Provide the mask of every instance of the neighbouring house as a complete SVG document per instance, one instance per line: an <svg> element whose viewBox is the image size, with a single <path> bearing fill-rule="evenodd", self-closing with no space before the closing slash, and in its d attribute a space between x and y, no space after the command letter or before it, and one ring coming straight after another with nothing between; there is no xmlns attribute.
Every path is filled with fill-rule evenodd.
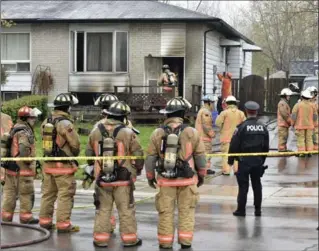
<svg viewBox="0 0 319 251"><path fill-rule="evenodd" d="M7 83L2 88L4 99L10 98L30 93L33 83L32 77L38 66L50 67L54 82L54 89L50 93L50 98L61 92L72 92L77 94L82 105L90 105L98 94L104 92L114 92L114 86L136 85L141 86L156 85L163 64L169 64L172 71L178 74L179 86L179 95L190 98L192 85L202 85L206 93L213 93L213 86L217 86L217 93L220 93L220 83L214 72L230 71L234 78L239 78L240 68L242 68L242 76L250 75L252 68L252 52L262 50L254 42L244 36L221 19L213 17L156 1L22 1L11 1L3 0L1 4L3 19L11 20L17 24L9 28L3 28L1 36L1 62L6 68L9 74ZM149 91L146 87L142 91Z"/></svg>

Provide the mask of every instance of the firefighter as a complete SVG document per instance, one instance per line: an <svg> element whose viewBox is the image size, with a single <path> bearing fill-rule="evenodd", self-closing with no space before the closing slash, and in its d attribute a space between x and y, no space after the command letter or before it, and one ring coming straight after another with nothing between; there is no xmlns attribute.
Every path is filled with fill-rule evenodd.
<svg viewBox="0 0 319 251"><path fill-rule="evenodd" d="M237 200L237 210L232 214L235 216L246 216L246 210L247 195L249 187L249 175L251 180L254 196L255 216L261 216L262 191L261 178L267 166L263 165L267 157L263 156L233 157L231 155L228 159L228 164L233 165L236 159L239 161L238 170L235 174L237 179L239 190ZM257 122L257 112L259 109L259 105L253 101L249 101L244 104L247 116L247 120L237 126L230 144L229 153L244 153L265 152L269 152L269 134L266 127Z"/></svg>
<svg viewBox="0 0 319 251"><path fill-rule="evenodd" d="M96 211L94 229L94 245L100 247L107 247L110 237L112 231L112 227L109 220L112 212L114 201L119 215L120 227L120 231L123 244L126 247L137 246L142 244L142 240L137 237L137 227L135 215L135 207L133 193L136 176L140 175L144 164L144 159L130 160L118 160L88 161L89 166L94 164L94 177L96 177L96 181L94 197L94 203L96 207ZM143 156L143 151L134 132L124 124L126 118L130 111L128 105L121 101L117 101L110 106L106 111L107 115L107 119L91 132L86 150L86 156Z"/></svg>
<svg viewBox="0 0 319 251"><path fill-rule="evenodd" d="M318 91L316 87L315 86L311 86L311 87L306 88L310 91L313 98L311 100L313 103L317 116L318 116L319 110L318 102L317 97ZM313 150L318 150L318 120L314 125L315 129L314 127L313 142L314 146Z"/></svg>
<svg viewBox="0 0 319 251"><path fill-rule="evenodd" d="M207 95L203 97L202 101L204 102L204 106L200 109L197 115L195 126L196 130L198 131L202 141L204 142L206 154L211 154L212 152L212 141L215 136L215 133L213 129L213 123L212 112L214 108L214 104L216 100L212 97L208 95ZM216 172L212 170L211 169L211 165L210 158L208 158L207 165L207 174L213 174Z"/></svg>
<svg viewBox="0 0 319 251"><path fill-rule="evenodd" d="M292 95L292 91L288 88L284 88L283 90L282 88L280 95L281 99L278 104L277 113L278 136L278 151L280 152L287 151L287 142L288 138L289 128L290 127L292 122L291 119L291 110L289 104L290 96Z"/></svg>
<svg viewBox="0 0 319 251"><path fill-rule="evenodd" d="M233 96L228 96L226 99L227 108L219 114L217 118L215 124L220 128L220 132L221 152L224 153L228 153L229 148L229 144L231 140L231 138L236 128L236 126L243 122L246 118L244 113L237 108L237 101L235 97ZM227 157L223 157L222 172L223 175L230 175L230 168L228 164L227 163ZM237 160L234 165L234 172L238 171L237 170L238 165Z"/></svg>
<svg viewBox="0 0 319 251"><path fill-rule="evenodd" d="M8 115L2 112L1 113L0 128L1 146L1 157L2 157L6 156L8 151L6 143L5 144L6 139L8 139L10 131L13 125L12 119L11 116ZM4 185L5 179L5 170L3 167L3 163L1 162L0 170L1 180L1 184ZM2 103L1 106L2 108Z"/></svg>
<svg viewBox="0 0 319 251"><path fill-rule="evenodd" d="M224 101L226 100L228 96L232 95L232 74L228 72L224 72L223 74L218 73L217 75L219 80L222 82L222 108L225 109L226 109L227 105Z"/></svg>
<svg viewBox="0 0 319 251"><path fill-rule="evenodd" d="M159 80L158 81L158 86L163 86L164 93L165 92L172 92L173 88L169 86L171 86L175 87L175 96L178 96L177 79L175 73L171 72L169 67L170 66L166 64L162 66L162 73Z"/></svg>
<svg viewBox="0 0 319 251"><path fill-rule="evenodd" d="M178 210L178 242L183 249L191 247L193 236L195 220L195 208L199 199L199 193L197 187L203 185L206 174L206 168L205 147L197 130L183 124L183 120L186 109L192 108L188 101L182 98L174 98L168 101L165 109L160 110L160 113L168 115L164 125L154 131L151 136L145 165L147 173L146 174L148 181L150 187L156 188L156 183L160 190L155 199L156 208L159 214L158 231L158 239L160 248L172 248L174 237L174 217L175 205L177 202ZM158 174L155 179L155 169Z"/></svg>
<svg viewBox="0 0 319 251"><path fill-rule="evenodd" d="M79 227L71 223L70 219L74 201L74 197L76 190L76 181L74 176L79 164L75 161L58 161L45 161L43 171L42 197L40 211L40 226L47 229L57 228L58 233L75 232L79 232ZM47 119L42 123L41 128L44 156L53 157L75 157L79 155L80 151L80 140L75 128L74 123L71 117L70 112L71 107L79 102L76 97L68 93L61 93L55 97L53 105L54 109ZM53 223L54 206L56 199L58 199L56 221L56 227Z"/></svg>
<svg viewBox="0 0 319 251"><path fill-rule="evenodd" d="M313 151L313 131L315 126L318 122L318 117L317 112L315 108L311 102L312 96L310 91L306 89L301 94L302 100L298 103L294 105L292 112L292 124L295 129L295 133L297 137L297 143L298 151ZM299 154L299 157L305 157L305 154ZM308 156L312 156L309 153Z"/></svg>
<svg viewBox="0 0 319 251"><path fill-rule="evenodd" d="M6 222L12 222L14 211L16 207L16 199L20 198L20 223L25 224L36 224L40 221L33 217L32 210L34 203L34 181L36 165L36 161L19 161L13 162L14 161L8 163L5 178L5 183L3 191L4 195L2 211L2 220ZM25 105L18 110L18 120L10 132L10 142L8 146L10 150L10 157L36 157L35 146L35 137L33 129L37 120L37 116L41 114L38 109L32 109Z"/></svg>

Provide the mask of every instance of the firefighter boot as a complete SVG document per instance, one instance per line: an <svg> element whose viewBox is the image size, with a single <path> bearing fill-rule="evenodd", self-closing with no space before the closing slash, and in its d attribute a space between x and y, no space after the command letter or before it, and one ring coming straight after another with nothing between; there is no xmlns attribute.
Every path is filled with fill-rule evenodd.
<svg viewBox="0 0 319 251"><path fill-rule="evenodd" d="M142 239L137 238L136 242L134 243L123 243L124 248L125 247L129 247L140 246L142 245Z"/></svg>
<svg viewBox="0 0 319 251"><path fill-rule="evenodd" d="M80 231L80 227L76 225L70 225L68 228L64 229L57 229L57 232L60 233L65 233L78 232Z"/></svg>
<svg viewBox="0 0 319 251"><path fill-rule="evenodd" d="M29 218L31 219L25 220L20 219L20 223L23 224L38 224L39 223L39 219L33 217Z"/></svg>
<svg viewBox="0 0 319 251"><path fill-rule="evenodd" d="M242 211L237 210L233 212L234 217L235 216L239 216L244 217L246 216L246 213Z"/></svg>
<svg viewBox="0 0 319 251"><path fill-rule="evenodd" d="M187 245L181 244L181 249L190 249L191 247L191 245Z"/></svg>

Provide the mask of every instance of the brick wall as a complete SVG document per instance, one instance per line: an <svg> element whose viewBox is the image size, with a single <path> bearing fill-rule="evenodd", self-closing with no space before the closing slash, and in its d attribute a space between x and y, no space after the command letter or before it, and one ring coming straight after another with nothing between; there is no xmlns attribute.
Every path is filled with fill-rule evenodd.
<svg viewBox="0 0 319 251"><path fill-rule="evenodd" d="M194 84L201 85L203 81L203 42L204 26L200 24L187 24L186 39L186 46L185 69L185 98L191 101L192 94L192 85Z"/></svg>
<svg viewBox="0 0 319 251"><path fill-rule="evenodd" d="M144 58L150 54L153 56L159 56L161 47L161 24L156 23L152 24L152 23L147 24L138 23L134 24L130 24L129 33L129 62L130 84L133 85L144 85L144 71L145 67L144 62Z"/></svg>
<svg viewBox="0 0 319 251"><path fill-rule="evenodd" d="M51 67L51 72L54 79L54 90L49 94L49 99L51 102L56 95L62 92L68 92L69 66L69 28L68 24L32 24L31 30L32 66L32 74L38 65L42 65Z"/></svg>

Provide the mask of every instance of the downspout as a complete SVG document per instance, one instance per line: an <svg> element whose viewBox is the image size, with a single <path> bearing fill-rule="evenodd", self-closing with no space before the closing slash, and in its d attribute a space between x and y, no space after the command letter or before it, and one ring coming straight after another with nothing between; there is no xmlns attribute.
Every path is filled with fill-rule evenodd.
<svg viewBox="0 0 319 251"><path fill-rule="evenodd" d="M207 36L206 36L208 32L214 31L217 29L215 28L211 29L210 29L204 32L204 85L203 83L204 87L204 95L206 95L206 44ZM216 22L219 23L223 25L224 24L220 23L220 19L215 20L212 22Z"/></svg>

